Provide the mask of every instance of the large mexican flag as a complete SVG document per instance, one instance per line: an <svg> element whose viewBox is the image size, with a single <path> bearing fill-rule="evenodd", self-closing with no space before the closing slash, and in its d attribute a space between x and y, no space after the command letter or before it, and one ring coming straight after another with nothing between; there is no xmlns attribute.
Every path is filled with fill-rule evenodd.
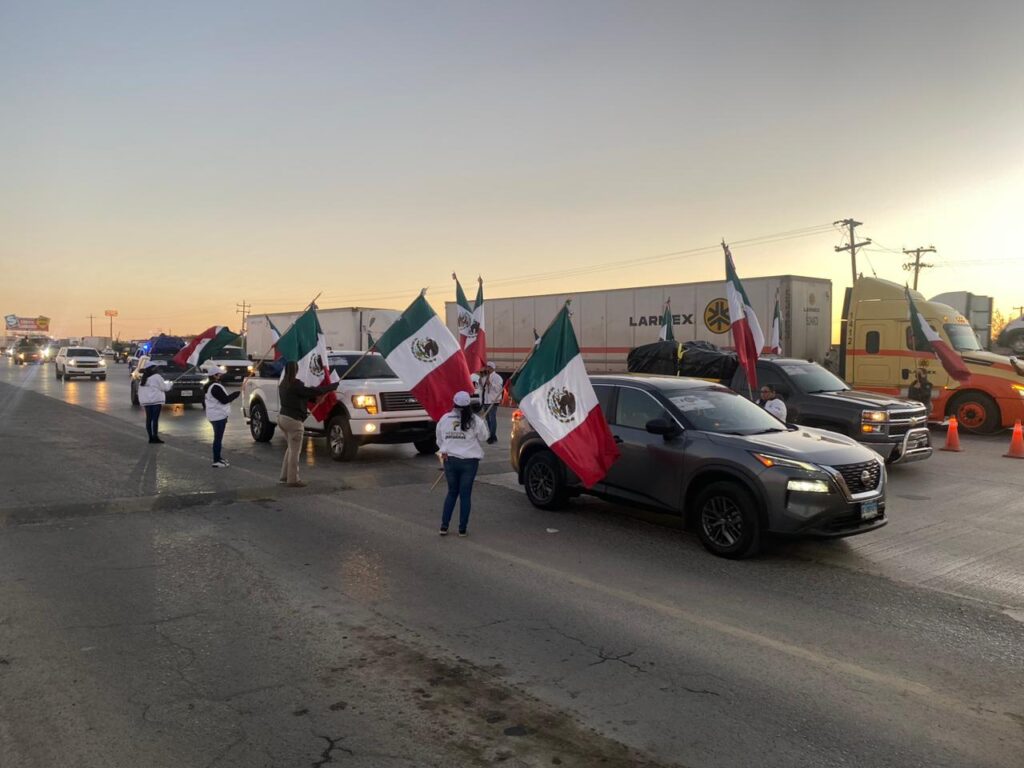
<svg viewBox="0 0 1024 768"><path fill-rule="evenodd" d="M930 347L948 374L953 378L962 383L967 382L971 376L970 370L966 366L961 355L952 349L930 325L917 309L912 298L909 287L905 287L905 293L909 308L910 323L914 339L914 349L924 349Z"/></svg>
<svg viewBox="0 0 1024 768"><path fill-rule="evenodd" d="M338 375L330 370L325 336L319 323L315 308L311 307L296 320L293 324L277 341L274 348L285 361L298 363L297 377L307 386L315 387L329 384L339 380ZM323 422L330 414L337 402L335 392L328 392L310 403L310 412L316 420Z"/></svg>
<svg viewBox="0 0 1024 768"><path fill-rule="evenodd" d="M421 294L376 342L376 348L384 357L391 368L410 389L433 420L437 421L453 408L453 395L459 391L474 392L466 359L454 337Z"/></svg>
<svg viewBox="0 0 1024 768"><path fill-rule="evenodd" d="M457 322L459 333L459 343L466 357L469 370L475 372L480 371L486 365L486 340L482 278L478 278L478 290L474 305L470 305L457 276L453 273L453 278L456 282L456 301L458 312Z"/></svg>
<svg viewBox="0 0 1024 768"><path fill-rule="evenodd" d="M232 344L240 339L240 335L233 332L225 326L212 326L195 337L174 356L173 362L181 367L190 366L195 367L215 357L223 348Z"/></svg>
<svg viewBox="0 0 1024 768"><path fill-rule="evenodd" d="M764 346L764 335L750 302L738 277L729 247L723 242L726 270L726 289L729 307L733 344L740 364L746 373L749 387L752 391L758 388L756 369L756 362Z"/></svg>
<svg viewBox="0 0 1024 768"><path fill-rule="evenodd" d="M564 307L540 340L529 359L512 379L512 392L530 423L553 452L589 487L600 481L620 454L600 407L587 373L570 320L569 307Z"/></svg>

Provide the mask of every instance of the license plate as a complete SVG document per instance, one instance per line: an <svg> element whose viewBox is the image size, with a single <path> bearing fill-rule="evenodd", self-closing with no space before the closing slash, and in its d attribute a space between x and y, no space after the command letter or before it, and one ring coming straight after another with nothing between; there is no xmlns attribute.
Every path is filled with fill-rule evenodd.
<svg viewBox="0 0 1024 768"><path fill-rule="evenodd" d="M861 520L869 520L879 516L879 505L878 501L870 501L862 503L861 508Z"/></svg>
<svg viewBox="0 0 1024 768"><path fill-rule="evenodd" d="M193 395L193 390L181 390L180 394L184 397L189 397Z"/></svg>

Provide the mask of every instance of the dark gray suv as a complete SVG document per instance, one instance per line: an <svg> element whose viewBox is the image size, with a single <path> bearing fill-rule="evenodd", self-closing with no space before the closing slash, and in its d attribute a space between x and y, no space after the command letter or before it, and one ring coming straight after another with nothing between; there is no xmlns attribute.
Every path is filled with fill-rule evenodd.
<svg viewBox="0 0 1024 768"><path fill-rule="evenodd" d="M546 509L558 508L571 496L586 492L601 497L683 515L688 526L696 529L704 546L715 555L738 558L756 553L763 533L839 537L863 533L885 525L885 466L878 455L847 437L830 431L784 424L748 400L724 387L704 380L646 375L594 376L590 379L622 455L604 479L591 489L584 489L575 475L548 449L520 411L513 415L511 462L533 505Z"/></svg>

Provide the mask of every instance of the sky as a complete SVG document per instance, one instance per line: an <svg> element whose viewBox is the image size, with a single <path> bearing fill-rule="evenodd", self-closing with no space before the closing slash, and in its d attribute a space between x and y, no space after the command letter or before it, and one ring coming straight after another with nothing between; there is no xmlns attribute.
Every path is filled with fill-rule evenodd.
<svg viewBox="0 0 1024 768"><path fill-rule="evenodd" d="M729 240L741 276L799 274L831 278L837 297L850 281L850 257L833 251L845 238L831 223L850 216L864 223L857 233L875 242L858 257L860 270L903 282L902 248L935 245L919 288L928 296L956 289L991 295L1004 312L1024 303L1024 247L1018 229L1024 197L1024 4L1017 2L772 2L559 2L343 2L65 2L0 0L0 315L49 316L55 336L85 335L92 315L116 308L115 335L138 339L159 330L191 334L216 323L238 328L237 302L247 301L256 313L299 309L320 292L320 306L404 307L423 286L436 309L453 298L453 269L469 284L480 274L491 297L719 279L725 274L720 250L695 250Z"/></svg>

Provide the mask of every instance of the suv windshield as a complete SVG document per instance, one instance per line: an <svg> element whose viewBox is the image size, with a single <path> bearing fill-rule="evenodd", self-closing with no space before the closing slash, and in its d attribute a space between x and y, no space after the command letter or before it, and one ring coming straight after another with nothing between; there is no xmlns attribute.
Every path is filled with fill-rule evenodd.
<svg viewBox="0 0 1024 768"><path fill-rule="evenodd" d="M850 389L847 384L829 371L821 366L809 363L778 363L781 369L790 376L795 386L805 394L842 391Z"/></svg>
<svg viewBox="0 0 1024 768"><path fill-rule="evenodd" d="M715 389L687 389L663 392L692 428L708 432L746 435L785 430L785 426L773 416L755 404L736 393Z"/></svg>
<svg viewBox="0 0 1024 768"><path fill-rule="evenodd" d="M247 358L244 351L241 347L231 346L225 347L215 356L217 360L246 360Z"/></svg>
<svg viewBox="0 0 1024 768"><path fill-rule="evenodd" d="M67 350L66 357L100 357L99 353L95 349L81 348L72 348Z"/></svg>
<svg viewBox="0 0 1024 768"><path fill-rule="evenodd" d="M350 356L332 355L329 359L329 363L332 370L348 379L398 378L390 368L383 357L378 355L369 355L361 358L357 355Z"/></svg>
<svg viewBox="0 0 1024 768"><path fill-rule="evenodd" d="M958 351L965 352L981 351L981 347L974 331L970 325L947 323L942 326L947 334L953 347Z"/></svg>

